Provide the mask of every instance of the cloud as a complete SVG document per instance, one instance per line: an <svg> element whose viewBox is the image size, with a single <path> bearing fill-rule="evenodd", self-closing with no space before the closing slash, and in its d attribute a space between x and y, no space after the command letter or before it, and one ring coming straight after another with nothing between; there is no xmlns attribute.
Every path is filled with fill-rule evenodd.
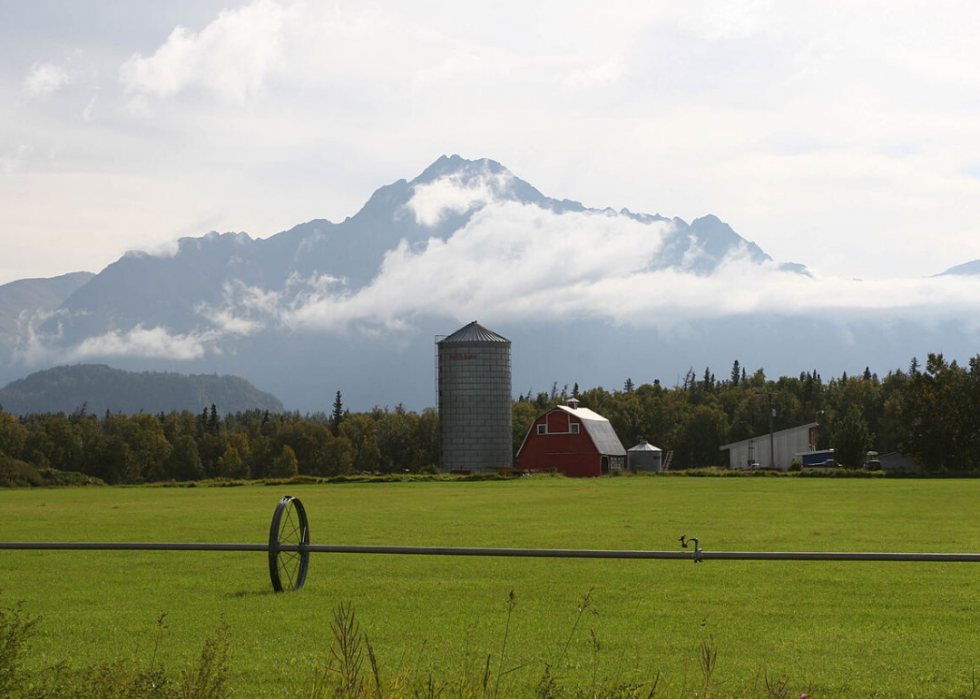
<svg viewBox="0 0 980 699"><path fill-rule="evenodd" d="M145 328L141 323L127 331L113 330L98 336L86 338L74 347L63 346L63 322L69 320L71 316L82 316L84 312L72 314L62 308L49 311L21 311L17 320L19 339L12 352L12 363L28 366L52 365L112 357L128 357L185 361L199 359L210 353L221 354L220 341L229 331L214 328L185 334L174 333L163 327ZM40 332L41 326L50 319L58 320L56 331L45 333Z"/></svg>
<svg viewBox="0 0 980 699"><path fill-rule="evenodd" d="M615 211L556 212L534 205L499 199L490 193L465 226L447 239L432 237L420 246L403 241L386 255L377 278L358 290L332 275L291 276L276 288L253 287L238 280L224 284L221 301L194 308L205 329L180 335L159 327L107 332L67 350L55 350L57 338L48 344L33 335L18 356L23 363L79 361L102 357L138 357L189 361L222 352L229 341L266 332L352 333L388 341L409 341L418 331L418 319L425 317L480 318L490 322L567 322L597 320L618 325L657 328L668 335L681 332L699 320L738 316L815 318L849 324L913 320L924 325L959 318L976 331L980 305L980 277L962 276L864 281L815 274L810 276L781 269L777 262L754 262L746 245L738 246L708 275L680 267L656 269L666 241L677 233L670 221L642 222ZM439 211L466 199L446 185L430 190L447 194L444 201L432 194L431 211ZM694 240L690 250L703 250L703 241Z"/></svg>
<svg viewBox="0 0 980 699"><path fill-rule="evenodd" d="M755 314L814 317L847 321L859 318L903 318L929 322L939 318L974 317L980 304L980 277L951 277L865 281L789 271L775 261L755 262L746 243L733 247L709 275L701 267L707 242L687 233L687 248L679 266L661 269L666 241L677 244L677 229L670 220L644 221L610 210L560 213L512 200L513 175L483 171L456 173L417 186L406 207L422 226L435 226L449 213L473 212L467 223L448 238L432 237L420 245L403 241L385 255L378 277L360 289L349 288L344 280L328 275L290 276L280 288L263 288L236 281L225 284L220 303L198 305L196 313L211 324L213 344L231 336L249 336L269 330L363 334L374 337L411 334L416 319L427 315L531 322L594 319L625 325L654 326L669 330L698 319ZM139 343L108 339L110 344L142 351Z"/></svg>
<svg viewBox="0 0 980 699"><path fill-rule="evenodd" d="M122 356L179 360L184 361L202 358L206 353L209 345L216 338L212 333L196 334L172 334L160 327L146 329L139 325L124 333L113 331L97 337L85 339L80 345L71 352L71 359L77 361L100 357Z"/></svg>
<svg viewBox="0 0 980 699"><path fill-rule="evenodd" d="M687 15L682 14L682 24L711 40L735 40L748 38L761 31L768 16L772 14L771 0L716 0L696 4L685 8Z"/></svg>
<svg viewBox="0 0 980 699"><path fill-rule="evenodd" d="M283 28L291 16L291 8L270 0L258 0L235 10L224 10L198 34L178 25L165 41L150 57L136 53L120 67L120 78L125 88L136 96L167 98L192 88L201 88L233 102L243 103L254 99L262 90L268 75L281 58Z"/></svg>
<svg viewBox="0 0 980 699"><path fill-rule="evenodd" d="M90 255L99 247L103 264L119 256L119 248L92 242L107 226L107 214L143 201L168 201L168 211L220 216L220 227L268 235L304 218L352 215L375 187L448 150L501 159L549 195L691 218L714 211L773 255L866 276L930 273L980 256L980 202L974 157L980 146L975 96L980 74L960 68L980 61L980 45L971 34L980 10L962 3L933 8L924 22L922 8L900 0L883 13L871 3L767 3L712 0L695 3L605 3L600 13L587 3L547 3L533 11L514 3L451 7L438 3L237 1L219 15L210 3L186 3L184 9L135 13L127 25L115 5L84 14L87 24L73 28L80 54L30 54L56 44L50 23L24 23L42 33L7 42L8 64L35 68L17 72L4 94L3 153L23 141L42 153L57 148L65 162L2 200L0 229ZM130 178L134 188L106 192L100 211L81 211L65 176L92 181L110 171ZM78 128L86 103L84 63L120 82L101 83L92 116L100 128ZM8 264L60 272L50 256L7 250ZM141 234L166 236L187 221L170 212ZM59 99L15 99L50 91ZM38 222L36 201L49 204ZM420 211L427 222L441 213ZM20 33L13 15L10 32Z"/></svg>
<svg viewBox="0 0 980 699"><path fill-rule="evenodd" d="M565 73L561 80L565 86L574 88L591 89L609 86L619 81L624 75L624 67L619 59L612 59L602 63L583 68L576 68Z"/></svg>
<svg viewBox="0 0 980 699"><path fill-rule="evenodd" d="M195 333L175 334L162 327L146 328L139 324L127 332L111 331L99 336L87 338L75 347L67 348L58 346L55 338L33 334L13 351L12 363L28 366L51 365L117 357L189 361L199 359L208 354L222 354L219 342L223 333L214 330Z"/></svg>
<svg viewBox="0 0 980 699"><path fill-rule="evenodd" d="M531 205L490 199L463 228L446 240L431 237L421 249L404 242L387 254L378 277L364 289L349 290L336 280L327 285L295 282L302 292L273 294L257 289L239 290L238 300L228 299L230 307L250 318L264 317L267 325L316 332L401 333L418 317L435 315L514 321L564 321L596 319L627 325L671 327L698 319L754 314L819 317L847 321L858 319L911 319L927 322L942 318L973 317L980 306L980 278L970 277L863 281L800 274L780 268L777 262L754 263L745 245L735 248L710 275L696 274L682 267L654 270L664 239L675 231L669 222L640 223L625 215L608 212L572 212L559 214ZM445 187L449 194L444 203L467 201ZM696 239L691 248L695 256L702 246Z"/></svg>
<svg viewBox="0 0 980 699"><path fill-rule="evenodd" d="M221 303L216 306L202 303L195 307L195 312L212 323L221 335L252 335L277 322L281 314L281 307L285 299L284 292L268 291L258 287L249 287L239 281L224 283Z"/></svg>
<svg viewBox="0 0 980 699"><path fill-rule="evenodd" d="M269 328L283 328L290 325L289 314L300 308L332 294L337 289L343 289L344 281L330 275L314 275L306 279L295 273L288 277L282 290L269 290L254 286L249 286L237 280L225 283L222 290L222 301L215 305L201 303L195 307L195 313L212 323L217 338L229 335L249 336Z"/></svg>
<svg viewBox="0 0 980 699"><path fill-rule="evenodd" d="M49 63L35 64L24 82L24 87L28 93L35 97L46 97L56 92L71 82L71 77L65 68Z"/></svg>
<svg viewBox="0 0 980 699"><path fill-rule="evenodd" d="M25 144L21 144L13 151L0 156L0 175L10 176L22 171L34 151L31 147Z"/></svg>
<svg viewBox="0 0 980 699"><path fill-rule="evenodd" d="M558 214L533 205L494 200L475 213L467 225L446 241L432 237L420 252L404 243L386 255L379 277L361 291L306 297L305 302L296 304L283 315L284 322L295 328L338 330L365 323L372 327L400 328L405 321L422 314L463 316L551 317L573 315L584 309L569 305L567 291L596 284L606 278L633 274L651 264L671 226L666 223L645 224L620 215L595 212ZM453 194L448 201L458 201Z"/></svg>
<svg viewBox="0 0 980 699"><path fill-rule="evenodd" d="M405 207L414 214L417 222L427 227L434 227L449 213L461 214L486 205L508 190L513 177L510 172L493 173L486 170L476 175L467 177L461 173L457 173L415 186L413 195Z"/></svg>
<svg viewBox="0 0 980 699"><path fill-rule="evenodd" d="M94 110L97 102L97 98L92 96L86 106L83 110L81 115L84 122L90 122L92 119Z"/></svg>

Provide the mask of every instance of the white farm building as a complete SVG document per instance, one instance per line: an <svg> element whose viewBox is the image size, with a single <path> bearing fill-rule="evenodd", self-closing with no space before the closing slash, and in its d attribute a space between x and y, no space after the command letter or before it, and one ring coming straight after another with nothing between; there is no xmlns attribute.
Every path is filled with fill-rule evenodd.
<svg viewBox="0 0 980 699"><path fill-rule="evenodd" d="M813 422L804 425L774 432L771 437L773 458L770 458L770 434L768 433L737 442L720 446L720 450L729 452L728 464L730 469L746 469L754 466L765 468L771 465L782 471L787 471L792 462L798 458L800 454L816 450L819 423Z"/></svg>

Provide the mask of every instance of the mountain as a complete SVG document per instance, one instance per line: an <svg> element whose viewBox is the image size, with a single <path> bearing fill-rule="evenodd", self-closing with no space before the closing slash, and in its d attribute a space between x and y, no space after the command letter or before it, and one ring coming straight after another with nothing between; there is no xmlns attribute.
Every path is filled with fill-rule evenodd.
<svg viewBox="0 0 980 699"><path fill-rule="evenodd" d="M549 198L493 160L469 161L456 155L439 159L412 181L400 180L377 190L359 212L338 225L322 219L310 221L265 239L254 239L245 233L210 233L200 238L181 238L173 256L131 252L112 264L63 302L61 314L41 327L49 335L59 334L62 345L70 345L112 331L127 331L134 327L164 327L175 333L188 333L214 323L205 313L223 307L237 290L261 289L266 293L290 293L289 284L295 280L333 279L346 291L356 291L368 284L378 275L386 254L403 242L412 250L432 239L445 241L469 222L482 206L452 207L437 218L424 211L413 215L410 204L420 191L426 192L448 181L459 190L485 194L498 202L512 202L560 214L572 212L617 216L613 210L588 209L578 202ZM651 269L685 268L699 274L710 274L729 253L741 247L754 262L770 260L758 246L745 240L715 216L708 215L689 224L680 219L622 211L617 214L643 224L666 221L673 227Z"/></svg>
<svg viewBox="0 0 980 699"><path fill-rule="evenodd" d="M89 272L75 272L52 278L21 279L0 286L0 345L9 345L24 334L27 323L41 314L53 311L78 289L95 276Z"/></svg>
<svg viewBox="0 0 980 699"><path fill-rule="evenodd" d="M725 376L733 360L776 376L816 370L827 376L871 368L881 374L939 350L951 358L971 356L980 344L980 327L962 317L970 302L928 307L948 291L940 279L924 294L921 286L814 278L802 264L778 263L714 214L691 220L586 205L547 196L494 160L442 156L412 180L400 180L379 188L356 214L337 223L317 218L262 240L241 232L182 238L173 254L128 253L72 292L45 322L7 348L11 360L0 363L0 383L57 364L104 362L123 370L237 375L274 390L291 410L328 411L338 389L352 411L399 404L415 410L436 404L433 340L477 319L513 342L513 393L548 390L553 382L619 388L628 376L637 385L657 379L671 386L691 368Z"/></svg>
<svg viewBox="0 0 980 699"><path fill-rule="evenodd" d="M976 260L955 266L936 276L967 276L980 275L980 260Z"/></svg>
<svg viewBox="0 0 980 699"><path fill-rule="evenodd" d="M16 415L63 412L67 414L84 407L90 413L101 414L105 412L132 414L141 413L157 414L187 409L196 413L214 404L222 415L252 409L283 412L283 405L275 396L259 390L248 381L234 376L200 375L190 376L171 373L122 371L103 365L90 365L60 366L34 373L25 378L12 382L0 390L0 404L5 412Z"/></svg>

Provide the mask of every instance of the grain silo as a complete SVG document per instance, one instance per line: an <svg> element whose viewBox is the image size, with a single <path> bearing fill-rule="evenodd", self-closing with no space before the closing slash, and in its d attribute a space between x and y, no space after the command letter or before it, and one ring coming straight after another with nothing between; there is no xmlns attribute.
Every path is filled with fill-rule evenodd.
<svg viewBox="0 0 980 699"><path fill-rule="evenodd" d="M662 450L650 444L645 440L628 450L627 455L628 469L635 472L639 471L658 472L662 471Z"/></svg>
<svg viewBox="0 0 980 699"><path fill-rule="evenodd" d="M438 392L441 439L441 466L443 471L456 470L476 472L512 466L512 442L511 342L474 321L438 342Z"/></svg>

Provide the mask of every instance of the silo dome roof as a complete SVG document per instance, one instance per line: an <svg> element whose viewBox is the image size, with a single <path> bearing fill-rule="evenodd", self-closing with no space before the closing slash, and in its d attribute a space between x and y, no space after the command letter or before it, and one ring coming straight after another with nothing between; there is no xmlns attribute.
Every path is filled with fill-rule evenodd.
<svg viewBox="0 0 980 699"><path fill-rule="evenodd" d="M646 451L655 452L661 452L662 450L645 441L636 445L627 451L634 452Z"/></svg>
<svg viewBox="0 0 980 699"><path fill-rule="evenodd" d="M473 321L442 340L438 344L457 342L500 342L509 343L510 341L494 332L480 325L477 321Z"/></svg>

